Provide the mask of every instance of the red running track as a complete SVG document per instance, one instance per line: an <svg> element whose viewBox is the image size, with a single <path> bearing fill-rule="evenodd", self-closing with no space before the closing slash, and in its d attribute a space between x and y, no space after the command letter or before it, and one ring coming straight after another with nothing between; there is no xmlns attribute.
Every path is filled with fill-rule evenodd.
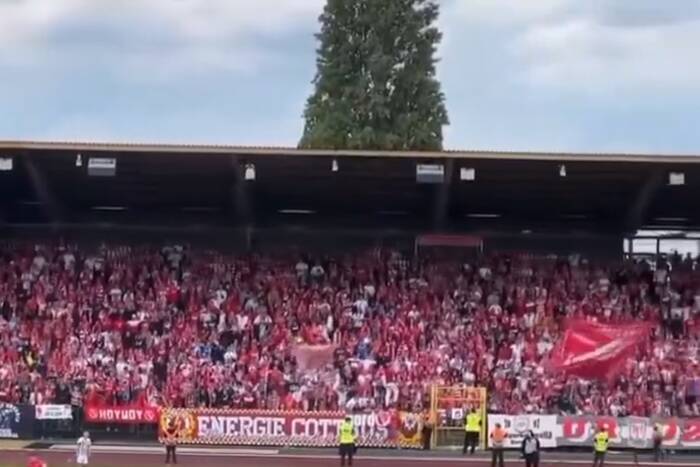
<svg viewBox="0 0 700 467"><path fill-rule="evenodd" d="M196 454L198 455L178 455L178 467L336 467L340 465L339 459L320 458L298 458L279 456L246 457ZM439 461L428 459L421 460L398 457L355 459L354 467L427 467L437 464L476 467L490 467L490 462L457 458ZM118 454L96 453L90 457L90 467L148 467L164 465L164 456L145 453L122 453ZM48 463L48 467L75 467L74 458L70 453L54 451L0 451L0 466L25 466L28 456L38 455ZM554 462L545 460L539 466L544 467L578 467L591 465L587 462L576 461L566 462L558 461ZM652 464L641 462L639 465L653 465L659 467L676 467L682 465L690 466L695 464L689 463ZM506 462L506 467L523 466L525 462L513 460ZM610 465L635 465L631 462L616 462L611 459Z"/></svg>

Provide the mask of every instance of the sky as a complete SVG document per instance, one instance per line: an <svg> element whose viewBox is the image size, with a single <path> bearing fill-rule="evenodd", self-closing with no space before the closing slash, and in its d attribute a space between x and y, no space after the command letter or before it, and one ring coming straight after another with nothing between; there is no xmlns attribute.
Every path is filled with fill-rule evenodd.
<svg viewBox="0 0 700 467"><path fill-rule="evenodd" d="M315 71L315 37L324 0L0 0L0 139L296 146L303 127L302 113ZM441 80L451 123L445 130L445 148L460 149L700 154L700 62L696 46L700 43L700 0L439 0L441 11L439 26L445 35L439 49L438 76Z"/></svg>

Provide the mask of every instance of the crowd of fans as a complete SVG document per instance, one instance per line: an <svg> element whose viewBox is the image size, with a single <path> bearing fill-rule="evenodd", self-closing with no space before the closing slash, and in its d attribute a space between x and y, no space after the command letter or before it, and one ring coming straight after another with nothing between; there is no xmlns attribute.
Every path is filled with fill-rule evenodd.
<svg viewBox="0 0 700 467"><path fill-rule="evenodd" d="M700 375L698 347L700 332L700 273L696 259L676 257L651 265L646 262L599 264L574 256L567 258L538 258L521 255L496 255L467 262L410 259L394 251L375 250L365 254L331 258L236 256L172 245L161 248L103 246L91 251L74 246L13 244L0 247L0 401L36 404L49 403L122 405L127 404L323 410L393 407L415 410L427 407L430 383L478 385L488 387L490 411L504 413L581 413L623 415L700 415ZM611 322L649 320L658 323L650 338L612 383L588 381L547 372L545 362L568 316ZM300 344L334 345L333 363L319 368L300 369L293 350Z"/></svg>

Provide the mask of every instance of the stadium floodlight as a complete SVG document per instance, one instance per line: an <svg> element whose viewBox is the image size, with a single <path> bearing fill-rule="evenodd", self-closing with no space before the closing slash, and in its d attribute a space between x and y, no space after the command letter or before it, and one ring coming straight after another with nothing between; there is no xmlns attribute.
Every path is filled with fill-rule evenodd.
<svg viewBox="0 0 700 467"><path fill-rule="evenodd" d="M560 177L566 177L567 175L566 166L563 164L562 163L559 167L559 173Z"/></svg>
<svg viewBox="0 0 700 467"><path fill-rule="evenodd" d="M76 167L82 167L83 163L82 161L82 157L81 153L78 153L76 157L75 164Z"/></svg>
<svg viewBox="0 0 700 467"><path fill-rule="evenodd" d="M668 184L674 186L681 186L685 184L685 176L684 172L670 172L669 175L668 180Z"/></svg>
<svg viewBox="0 0 700 467"><path fill-rule="evenodd" d="M244 178L246 181L254 181L256 178L256 174L255 165L251 163L249 163L245 165Z"/></svg>
<svg viewBox="0 0 700 467"><path fill-rule="evenodd" d="M331 168L332 172L338 172L339 168L338 162L337 159L333 159L332 161Z"/></svg>
<svg viewBox="0 0 700 467"><path fill-rule="evenodd" d="M9 171L13 170L13 159L11 158L3 157L1 158L0 159L0 171Z"/></svg>
<svg viewBox="0 0 700 467"><path fill-rule="evenodd" d="M474 168L468 168L462 167L460 170L460 180L465 181L474 181L475 179L476 172Z"/></svg>

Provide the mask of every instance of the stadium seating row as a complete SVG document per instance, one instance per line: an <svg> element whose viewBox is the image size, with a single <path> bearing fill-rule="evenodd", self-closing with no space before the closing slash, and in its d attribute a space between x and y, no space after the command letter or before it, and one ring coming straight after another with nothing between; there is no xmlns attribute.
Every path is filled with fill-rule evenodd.
<svg viewBox="0 0 700 467"><path fill-rule="evenodd" d="M424 259L410 260L395 251L377 250L361 255L317 259L254 255L243 257L173 245L160 248L102 246L94 251L73 245L30 245L17 243L0 247L0 400L35 404L58 403L114 405L136 403L191 407L276 408L324 410L394 407L410 410L426 408L430 383L480 385L488 388L490 413L565 413L656 416L700 416L698 350L700 331L700 274L696 260L675 258L652 265L642 262L598 264L579 258L536 258L523 255L496 255L467 263ZM544 364L568 316L611 322L650 320L657 323L654 333L612 384L550 374ZM299 365L293 349L299 344L327 345L334 351L331 365Z"/></svg>

